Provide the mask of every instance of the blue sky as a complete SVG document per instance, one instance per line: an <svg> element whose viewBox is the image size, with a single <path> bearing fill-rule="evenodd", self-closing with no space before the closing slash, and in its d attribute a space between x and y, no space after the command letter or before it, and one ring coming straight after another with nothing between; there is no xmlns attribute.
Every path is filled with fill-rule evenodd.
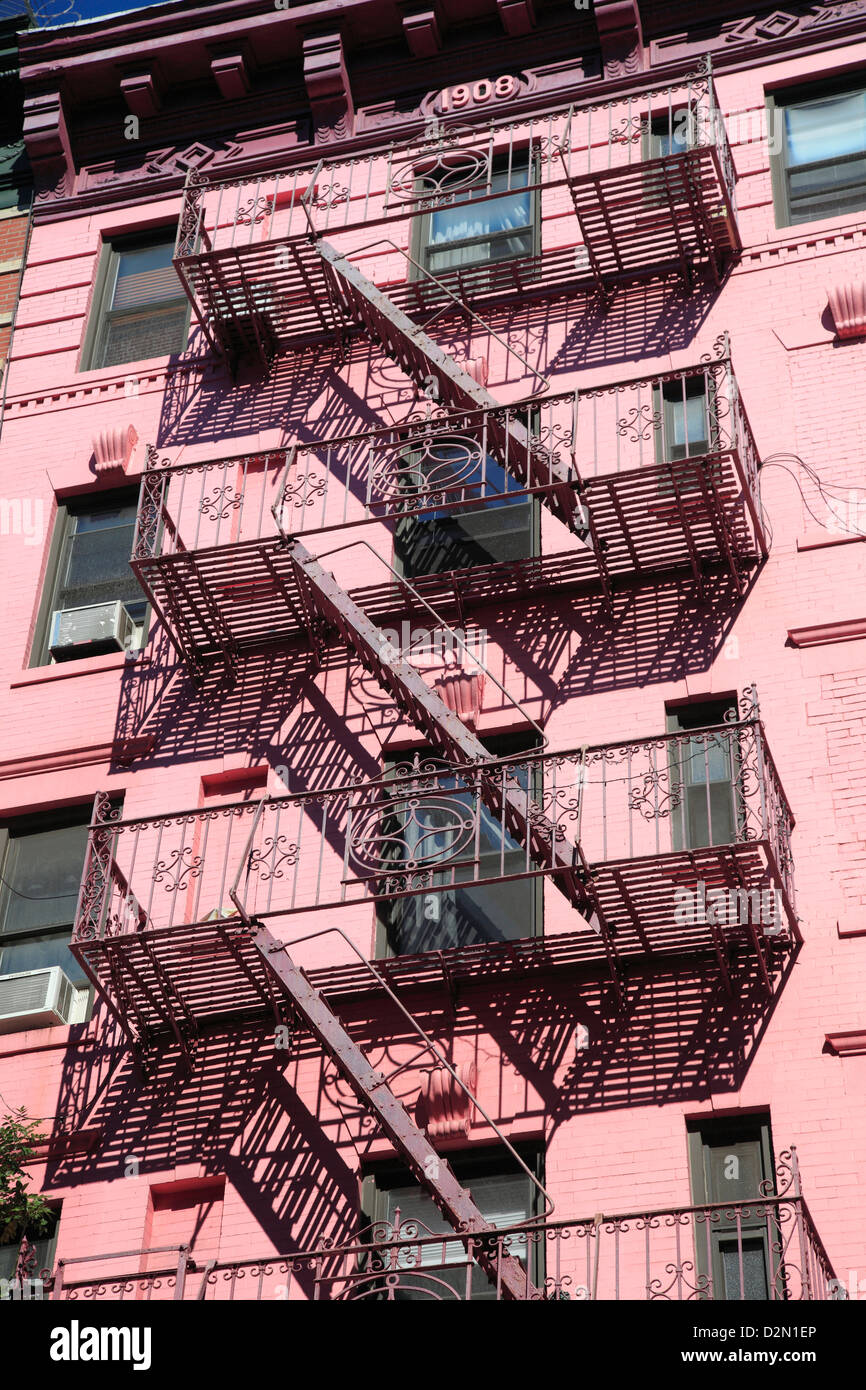
<svg viewBox="0 0 866 1390"><path fill-rule="evenodd" d="M102 15L137 9L145 7L138 0L94 0L71 0L71 7L75 12L78 18L89 19ZM46 7L51 6L51 11L61 8L62 0L31 0L35 8L39 8L43 3Z"/></svg>
<svg viewBox="0 0 866 1390"><path fill-rule="evenodd" d="M80 19L89 19L100 15L117 13L123 11L138 9L144 7L139 0L134 0L134 3L123 0L72 0L72 6ZM56 4L58 0L50 0L51 4ZM40 4L40 0L35 0L36 7Z"/></svg>

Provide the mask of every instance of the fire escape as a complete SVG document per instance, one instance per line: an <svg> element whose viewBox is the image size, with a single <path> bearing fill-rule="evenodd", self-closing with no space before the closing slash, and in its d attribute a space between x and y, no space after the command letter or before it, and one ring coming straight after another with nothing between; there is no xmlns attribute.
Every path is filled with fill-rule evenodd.
<svg viewBox="0 0 866 1390"><path fill-rule="evenodd" d="M547 879L575 913L575 929L547 941L389 961L389 984L408 988L430 976L602 961L621 1000L624 960L685 949L670 927L674 889L698 878L748 892L772 886L785 902L778 933L771 939L702 922L685 947L714 953L726 983L731 946L752 949L768 992L778 956L798 940L790 884L790 812L768 755L756 703L750 700L735 725L711 736L735 768L740 801L731 845L695 850L660 845L661 801L682 805L684 742L649 740L618 780L627 794L628 846L587 789L603 782L606 808L610 749L587 749L521 766L494 759L445 694L389 643L385 625L424 604L448 621L481 603L538 593L597 592L610 604L618 587L666 574L690 576L699 589L720 575L741 594L766 549L757 491L758 456L724 340L712 358L661 376L504 405L434 341L423 325L446 312L585 290L608 302L621 285L676 274L688 290L704 276L718 283L738 249L731 160L709 72L657 92L478 130L438 126L419 143L243 184L190 173L175 262L200 325L217 352L261 358L363 333L395 360L428 401L398 426L257 455L179 464L148 451L132 565L181 656L199 679L216 663L232 673L249 654L290 642L319 657L340 644L373 676L442 760L437 770L406 769L393 781L306 798L278 798L233 811L220 830L196 816L114 823L105 797L97 803L74 940L78 958L134 1043L169 1034L186 1050L200 1021L269 1007L280 1020L287 1012L311 1031L457 1230L481 1238L476 1259L508 1298L538 1297L519 1261L484 1245L492 1229L383 1078L372 1070L333 1010L336 1001L371 985L363 964L314 977L298 969L267 921L345 902L396 899L484 878L476 846L482 817L525 856L522 872ZM310 536L356 528L359 539L401 517L516 497L537 498L562 537L559 550L535 559L347 591L312 553ZM495 201L518 190L537 211L567 199L573 215L556 220L560 242L476 268L433 273L419 261L414 231L444 208ZM442 866L396 864L382 853L384 820L405 817L408 802L452 806L451 853ZM326 814L345 846L336 894L321 883L286 897L312 833L322 863ZM376 285L355 263L378 244L387 283ZM656 838L635 844L633 826L644 821ZM657 127L666 118L668 139L659 154ZM674 138L673 118L685 114L685 133ZM557 775L573 799L556 796ZM531 789L543 773L542 804Z"/></svg>

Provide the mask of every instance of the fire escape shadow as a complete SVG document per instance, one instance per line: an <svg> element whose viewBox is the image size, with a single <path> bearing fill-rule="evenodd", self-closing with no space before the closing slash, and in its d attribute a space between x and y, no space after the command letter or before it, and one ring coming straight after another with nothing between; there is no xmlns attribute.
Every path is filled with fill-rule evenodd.
<svg viewBox="0 0 866 1390"><path fill-rule="evenodd" d="M57 1153L48 1160L44 1188L46 1192L141 1177L164 1183L174 1171L196 1164L202 1176L225 1176L250 1211L250 1219L279 1253L304 1248L326 1233L342 1238L351 1235L357 1220L357 1179L341 1149L356 1151L338 1110L331 1118L313 1115L299 1096L302 1080L318 1093L315 1075L326 1065L310 1039L290 1054L275 1050L272 1028L260 1020L228 1030L213 1030L197 1038L191 1072L177 1048L164 1039L147 1078L131 1053L104 1050L100 1068L90 1060L65 1062L58 1111L69 1125L73 1109L83 1116L97 1140L88 1151Z"/></svg>

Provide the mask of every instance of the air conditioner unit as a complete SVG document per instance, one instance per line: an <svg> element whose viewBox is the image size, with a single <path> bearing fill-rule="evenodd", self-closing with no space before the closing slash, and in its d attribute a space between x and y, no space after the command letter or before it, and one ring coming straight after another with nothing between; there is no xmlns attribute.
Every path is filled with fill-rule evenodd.
<svg viewBox="0 0 866 1390"><path fill-rule="evenodd" d="M0 975L0 1034L23 1029L69 1024L76 997L76 990L61 967L56 966L51 968Z"/></svg>
<svg viewBox="0 0 866 1390"><path fill-rule="evenodd" d="M52 620L50 648L51 655L57 660L66 660L106 651L123 651L130 645L135 625L123 602L119 600L113 602L55 611Z"/></svg>

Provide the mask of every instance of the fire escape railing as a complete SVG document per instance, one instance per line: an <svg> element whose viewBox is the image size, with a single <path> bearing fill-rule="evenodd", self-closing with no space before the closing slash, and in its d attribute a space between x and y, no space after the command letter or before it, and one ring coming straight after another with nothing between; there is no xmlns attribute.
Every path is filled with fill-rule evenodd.
<svg viewBox="0 0 866 1390"><path fill-rule="evenodd" d="M290 1253L234 1260L201 1257L185 1246L84 1256L59 1261L53 1275L42 1270L41 1284L53 1299L71 1301L256 1301L260 1300L383 1301L497 1299L502 1291L477 1268L472 1257L484 1245L495 1261L511 1257L533 1272L539 1299L588 1301L639 1300L690 1301L761 1299L770 1302L839 1300L846 1298L801 1190L794 1146L779 1156L776 1179L752 1200L652 1209L581 1219L515 1225L490 1236L462 1239L428 1231L420 1221L395 1217L360 1231L348 1240L333 1239Z"/></svg>
<svg viewBox="0 0 866 1390"><path fill-rule="evenodd" d="M413 220L453 208L520 196L536 206L525 235L494 263L464 265L408 278L404 258L379 249L375 278L401 308L417 317L448 308L445 287L458 288L462 299L517 292L551 294L580 281L605 293L619 282L675 269L690 283L703 263L717 280L740 244L736 226L734 165L711 73L706 66L675 83L651 84L605 102L583 101L545 114L494 117L474 126L463 118L431 119L423 138L382 146L360 154L238 177L194 170L188 175L174 261L199 320L215 348L254 349L266 355L353 327L320 265L309 238L335 238L341 254L360 254L372 231L387 227L399 247L410 248ZM541 250L529 233L532 221L545 223L545 246ZM566 190L568 214L564 215L559 190Z"/></svg>
<svg viewBox="0 0 866 1390"><path fill-rule="evenodd" d="M72 944L78 959L105 994L113 994L112 970L126 945L148 960L154 949L179 952L163 971L189 1014L258 1007L269 998L256 968L247 982L219 972L216 961L237 914L230 894L234 884L247 919L277 923L313 911L432 900L488 885L535 878L559 880L568 868L561 846L566 844L592 932L579 914L557 918L553 931L576 933L582 953L615 973L618 961L699 950L713 952L728 983L728 949L738 943L754 955L769 989L773 955L800 940L794 905L791 841L793 817L770 753L753 692L746 692L742 717L729 724L565 752L536 754L460 768L438 758L408 761L377 781L151 817L114 820L108 800L101 798L92 830ZM155 1000L137 993L140 1022L154 1019ZM199 966L193 969L190 952L198 944Z"/></svg>
<svg viewBox="0 0 866 1390"><path fill-rule="evenodd" d="M722 566L740 587L767 547L758 491L759 455L723 337L716 357L671 372L489 408L416 412L398 425L263 452L175 464L150 446L142 485L131 564L184 655L260 641L263 628L272 640L305 634L290 575L283 576L280 541L289 536L435 517L535 496L553 516L545 531L548 554L535 562L540 571L571 567L576 583L593 579L605 589L618 577L684 568L702 585L708 567ZM587 545L565 525L564 489L586 523ZM364 608L365 590L352 591ZM252 619L266 608L267 622Z"/></svg>
<svg viewBox="0 0 866 1390"><path fill-rule="evenodd" d="M359 525L373 521L448 512L487 502L509 501L554 491L563 485L554 469L561 464L574 471L574 443L577 394L568 392L488 409L417 411L398 425L224 458L173 464L149 446L132 559L140 561L259 540ZM513 426L529 424L529 451L513 435Z"/></svg>

